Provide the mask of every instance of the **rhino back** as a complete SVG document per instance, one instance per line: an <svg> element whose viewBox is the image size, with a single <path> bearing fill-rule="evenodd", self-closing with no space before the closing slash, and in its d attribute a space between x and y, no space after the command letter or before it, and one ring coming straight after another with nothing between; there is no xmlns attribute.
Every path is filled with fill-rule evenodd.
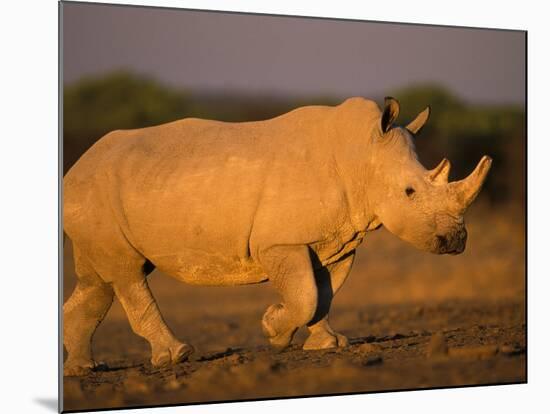
<svg viewBox="0 0 550 414"><path fill-rule="evenodd" d="M196 274L199 280L207 274L214 278L209 284L222 284L216 274L247 274L255 282L263 278L255 260L259 249L274 244L310 244L331 236L335 229L344 226L345 216L337 209L344 204L344 195L330 166L332 155L326 132L326 119L332 108L305 108L262 122L230 123L193 119L187 119L155 127L109 134L92 147L69 173L65 180L65 209L83 208L80 201L99 204L93 200L103 200L104 214L113 216L125 237L138 251L167 273ZM81 219L79 231L87 231Z"/></svg>

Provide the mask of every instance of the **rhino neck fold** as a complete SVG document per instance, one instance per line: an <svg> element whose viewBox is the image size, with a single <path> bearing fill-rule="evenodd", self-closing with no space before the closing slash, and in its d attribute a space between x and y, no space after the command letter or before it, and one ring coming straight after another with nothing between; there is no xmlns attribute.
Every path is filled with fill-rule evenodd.
<svg viewBox="0 0 550 414"><path fill-rule="evenodd" d="M378 227L380 224L375 214L369 194L369 184L371 181L371 169L366 157L357 156L369 150L366 141L355 146L356 151L347 151L347 154L342 151L337 151L335 156L336 170L340 181L345 193L348 215L354 230L358 232L370 231Z"/></svg>

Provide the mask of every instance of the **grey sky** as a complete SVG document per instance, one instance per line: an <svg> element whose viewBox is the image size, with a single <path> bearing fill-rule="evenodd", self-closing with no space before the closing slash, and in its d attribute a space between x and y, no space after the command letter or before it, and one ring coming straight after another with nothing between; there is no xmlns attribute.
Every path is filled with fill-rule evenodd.
<svg viewBox="0 0 550 414"><path fill-rule="evenodd" d="M463 99L481 103L522 103L525 95L525 34L521 32L404 25L301 18L201 12L178 10L63 3L64 82L71 82L84 75L99 74L115 69L124 68L153 76L167 84L189 89L214 91L223 90L258 93L333 95L343 97L358 95L368 97L384 95L395 88L418 82L437 82L447 87Z"/></svg>

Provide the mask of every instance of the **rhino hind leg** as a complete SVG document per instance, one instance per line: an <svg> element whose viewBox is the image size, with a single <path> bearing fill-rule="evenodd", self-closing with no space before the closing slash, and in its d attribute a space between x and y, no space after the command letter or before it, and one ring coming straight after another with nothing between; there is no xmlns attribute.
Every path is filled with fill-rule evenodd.
<svg viewBox="0 0 550 414"><path fill-rule="evenodd" d="M309 336L306 340L303 347L304 350L317 350L349 346L349 341L345 336L334 331L329 324L328 317L332 300L347 278L351 269L355 255L355 251L352 251L337 262L333 264L315 271L315 275L318 292L318 304L316 313L312 321L308 324Z"/></svg>
<svg viewBox="0 0 550 414"><path fill-rule="evenodd" d="M152 365L157 367L170 365L186 360L194 350L190 345L178 341L166 324L161 315L156 302L148 286L145 275L141 274L126 275L113 283L116 296L120 301L128 317L131 326L134 332L148 341L151 347L152 356L151 361Z"/></svg>
<svg viewBox="0 0 550 414"><path fill-rule="evenodd" d="M105 316L111 306L114 294L110 285L102 281L92 268L87 263L75 245L74 252L76 273L79 279L73 292L63 307L63 314L64 344L68 354L67 359L64 363L64 376L85 375L96 366L93 359L91 343L94 332Z"/></svg>
<svg viewBox="0 0 550 414"><path fill-rule="evenodd" d="M317 305L317 289L308 249L306 246L277 246L263 252L261 260L263 267L282 299L282 303L271 305L264 314L262 321L262 325L264 333L273 347L278 350L282 350L290 344L295 333L299 328L306 325L314 316Z"/></svg>

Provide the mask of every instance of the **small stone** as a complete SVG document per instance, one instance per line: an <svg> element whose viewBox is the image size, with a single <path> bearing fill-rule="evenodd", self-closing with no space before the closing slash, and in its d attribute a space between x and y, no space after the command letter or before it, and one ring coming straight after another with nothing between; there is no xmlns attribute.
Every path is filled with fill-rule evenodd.
<svg viewBox="0 0 550 414"><path fill-rule="evenodd" d="M379 345L370 343L364 343L357 347L357 351L361 354L373 354L378 353L381 351L381 347Z"/></svg>
<svg viewBox="0 0 550 414"><path fill-rule="evenodd" d="M437 357L446 356L449 351L447 343L445 338L442 333L433 334L428 345L427 350L427 357Z"/></svg>
<svg viewBox="0 0 550 414"><path fill-rule="evenodd" d="M525 348L520 346L516 344L512 345L503 345L499 347L499 352L507 356L514 356L522 354L525 352Z"/></svg>
<svg viewBox="0 0 550 414"><path fill-rule="evenodd" d="M369 355L364 359L362 363L366 366L371 366L380 364L383 362L383 358L379 355Z"/></svg>
<svg viewBox="0 0 550 414"><path fill-rule="evenodd" d="M226 359L229 363L236 364L241 364L244 360L243 356L242 356L238 354L234 354L227 356Z"/></svg>

